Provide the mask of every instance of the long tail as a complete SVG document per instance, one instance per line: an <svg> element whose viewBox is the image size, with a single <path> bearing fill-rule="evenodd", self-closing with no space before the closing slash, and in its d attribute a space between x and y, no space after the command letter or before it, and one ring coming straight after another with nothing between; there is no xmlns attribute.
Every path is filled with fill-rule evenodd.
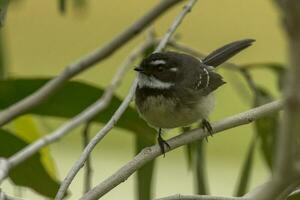
<svg viewBox="0 0 300 200"><path fill-rule="evenodd" d="M217 49L211 53L202 60L203 63L210 66L216 67L221 64L223 63L244 49L252 45L252 43L256 40L250 39L243 39L245 40L241 40L230 43L222 47Z"/></svg>

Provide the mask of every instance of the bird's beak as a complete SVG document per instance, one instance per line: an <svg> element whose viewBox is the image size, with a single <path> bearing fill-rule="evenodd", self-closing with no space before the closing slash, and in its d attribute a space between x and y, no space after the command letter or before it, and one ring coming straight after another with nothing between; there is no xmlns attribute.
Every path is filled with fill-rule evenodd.
<svg viewBox="0 0 300 200"><path fill-rule="evenodd" d="M133 69L135 70L135 71L143 73L145 70L144 69L140 67L137 67Z"/></svg>

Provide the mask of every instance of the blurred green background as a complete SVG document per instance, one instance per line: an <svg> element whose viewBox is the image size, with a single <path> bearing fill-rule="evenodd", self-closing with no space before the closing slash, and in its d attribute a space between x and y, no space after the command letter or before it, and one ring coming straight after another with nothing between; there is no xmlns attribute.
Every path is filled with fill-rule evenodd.
<svg viewBox="0 0 300 200"><path fill-rule="evenodd" d="M8 75L12 77L42 77L55 76L69 64L91 51L108 42L121 31L155 5L159 1L141 1L137 0L119 1L104 0L100 1L92 0L88 1L84 7L78 8L68 0L65 15L59 12L57 1L23 0L17 0L9 6L6 22L2 32L2 37L5 53L5 62L8 69ZM249 38L257 39L254 46L230 60L237 64L272 62L284 63L286 58L284 35L280 26L278 10L272 1L254 0L250 1L230 0L225 1L213 0L200 0L176 32L180 41L206 54L224 44L238 39ZM248 125L226 131L209 139L207 146L207 167L210 192L216 195L231 195L236 184L237 177L253 132L252 125ZM113 129L105 139L97 146L92 155L94 172L93 179L94 185L110 175L134 156L134 134L120 129ZM154 197L160 197L176 193L191 194L194 190L192 173L188 169L184 149L180 148L167 154L165 158L159 157L155 169L154 188ZM235 73L220 69L220 73L224 76L227 84L216 92L217 102L215 111L211 117L211 121L219 120L223 118L249 109L252 105L251 95L249 91L241 95L237 86L247 88L242 78ZM145 39L145 33L142 33L108 59L75 78L99 87L105 87L122 61L127 56L129 51ZM51 154L54 159L59 179L64 178L70 168L78 158L82 149L80 135L81 127L50 147ZM134 180L131 176L127 181L116 188L103 197L104 200L113 199L134 199ZM254 169L251 181L251 187L263 182L270 175L260 155L256 152ZM260 84L272 91L274 95L278 96L274 75L269 71L259 69L254 71L254 79ZM183 5L178 5L153 24L158 35L162 35L166 30ZM65 121L59 118L44 118L35 120L43 134L49 133ZM82 195L82 170L70 187L72 195L71 199L76 199ZM130 72L126 75L124 83L116 93L124 98L135 72ZM7 180L4 184L4 190L9 194L20 194L20 189L15 189ZM25 198L34 200L42 198L31 191L21 189L21 193ZM93 134L102 127L98 124L93 124L92 129ZM167 134L165 138L172 136L173 132Z"/></svg>

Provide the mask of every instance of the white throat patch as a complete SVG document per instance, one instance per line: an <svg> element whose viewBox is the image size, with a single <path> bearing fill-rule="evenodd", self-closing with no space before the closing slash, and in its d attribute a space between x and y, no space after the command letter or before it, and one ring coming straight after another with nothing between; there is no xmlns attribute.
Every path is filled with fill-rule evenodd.
<svg viewBox="0 0 300 200"><path fill-rule="evenodd" d="M162 89L168 89L175 84L173 83L160 81L160 80L152 76L147 76L143 74L139 73L138 76L138 85L140 88L147 87L145 88Z"/></svg>

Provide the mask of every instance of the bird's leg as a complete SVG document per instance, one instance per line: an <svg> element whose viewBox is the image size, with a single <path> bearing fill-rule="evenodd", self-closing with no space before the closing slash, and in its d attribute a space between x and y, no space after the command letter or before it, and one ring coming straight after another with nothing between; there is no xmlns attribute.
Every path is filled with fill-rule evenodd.
<svg viewBox="0 0 300 200"><path fill-rule="evenodd" d="M202 122L202 126L204 130L207 130L211 137L212 135L213 137L213 130L209 122L210 121L208 121L205 119L203 119ZM207 137L205 137L207 142L208 142L208 141Z"/></svg>
<svg viewBox="0 0 300 200"><path fill-rule="evenodd" d="M170 149L171 148L169 144L161 137L162 132L161 128L159 128L158 135L158 136L157 140L161 150L161 152L164 156L165 158L165 148L164 144L165 145Z"/></svg>

